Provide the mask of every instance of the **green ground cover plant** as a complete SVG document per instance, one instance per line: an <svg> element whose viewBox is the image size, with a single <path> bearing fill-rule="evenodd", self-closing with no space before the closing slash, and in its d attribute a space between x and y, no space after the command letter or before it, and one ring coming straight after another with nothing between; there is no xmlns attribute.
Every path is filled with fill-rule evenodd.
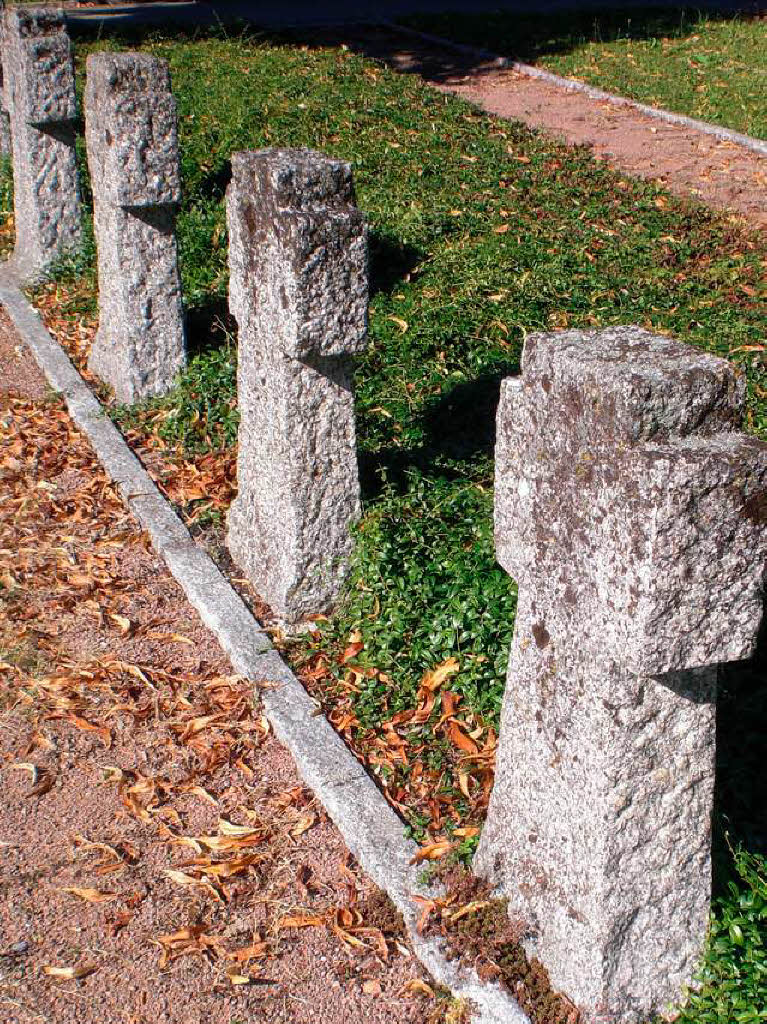
<svg viewBox="0 0 767 1024"><path fill-rule="evenodd" d="M358 196L371 225L370 349L358 369L358 435L364 506L352 576L344 604L315 638L292 646L289 653L300 670L311 670L329 711L343 707L345 735L361 744L375 737L377 774L397 797L419 838L480 823L487 792L461 776L461 759L448 733L434 734L434 722L451 702L484 743L496 728L516 598L515 585L494 562L492 540L492 454L495 408L501 378L517 370L524 336L532 330L639 323L727 357L743 369L748 381L748 430L767 439L767 376L764 359L767 318L764 296L767 245L699 206L675 200L653 185L623 178L592 159L586 149L570 149L517 125L498 121L344 49L311 49L296 38L276 40L255 33L152 34L137 38L114 35L76 42L79 83L88 51L139 46L169 61L179 108L184 198L178 224L181 265L190 326L191 363L170 394L135 410L112 410L119 422L189 457L212 452L230 458L237 429L234 326L226 313L227 247L223 200L233 150L273 145L310 146L352 161ZM740 826L747 813L726 819L735 836L747 838L740 861L723 853L717 879L722 899L703 992L689 1023L733 1019L741 994L761 991L764 926L758 835ZM414 754L404 765L386 757L386 723L415 706L423 674L455 659L428 721L403 727L397 739ZM60 268L59 315L78 320L95 315L92 247L81 258ZM731 772L742 764L743 722L723 749ZM412 799L415 760L430 799ZM476 828L463 829L459 851L468 857L476 840ZM763 674L751 698L757 711L766 705ZM65 283L77 280L71 301ZM7 207L7 179L0 195Z"/></svg>
<svg viewBox="0 0 767 1024"><path fill-rule="evenodd" d="M641 9L559 12L554 16L531 16L508 13L426 15L408 18L406 24L456 40L476 45L628 97L761 138L767 138L767 19L763 16L715 15L694 9Z"/></svg>

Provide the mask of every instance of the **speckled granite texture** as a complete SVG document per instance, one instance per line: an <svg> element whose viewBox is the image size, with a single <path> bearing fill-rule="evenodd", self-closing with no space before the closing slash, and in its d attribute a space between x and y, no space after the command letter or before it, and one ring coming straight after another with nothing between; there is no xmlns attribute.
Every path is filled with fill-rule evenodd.
<svg viewBox="0 0 767 1024"><path fill-rule="evenodd" d="M56 258L79 245L81 219L79 189L75 153L75 128L76 106L74 68L70 41L66 33L62 11L52 8L36 8L13 6L3 12L2 52L4 103L9 113L12 137L16 241L12 264L19 277L30 281L42 276Z"/></svg>
<svg viewBox="0 0 767 1024"><path fill-rule="evenodd" d="M355 445L353 358L367 344L367 231L362 213L355 207L350 165L304 150L267 150L234 154L227 206L230 247L230 307L239 324L238 396L240 413L237 498L230 510L228 540L231 555L278 617L289 624L328 610L336 600L347 571L352 545L351 526L361 513Z"/></svg>
<svg viewBox="0 0 767 1024"><path fill-rule="evenodd" d="M94 193L94 225L98 252L99 328L89 361L90 369L113 387L117 400L128 404L166 391L185 363L184 321L175 229L176 208L181 198L176 109L166 62L140 53L99 53L88 56L85 104L87 153Z"/></svg>
<svg viewBox="0 0 767 1024"><path fill-rule="evenodd" d="M528 944L549 970L553 985L568 993L592 1021L639 1021L677 1001L692 977L706 934L710 895L710 829L714 780L716 664L750 656L762 616L767 540L767 446L739 432L744 384L728 362L634 327L598 331L532 335L525 344L522 377L505 381L498 413L496 460L496 545L499 562L519 581L520 597L503 710L495 786L474 870L499 884L529 928Z"/></svg>
<svg viewBox="0 0 767 1024"><path fill-rule="evenodd" d="M8 115L4 92L2 60L3 42L2 44L3 26L3 18L5 3L0 0L0 156L5 157L11 157L12 153L12 147L10 129L10 120Z"/></svg>

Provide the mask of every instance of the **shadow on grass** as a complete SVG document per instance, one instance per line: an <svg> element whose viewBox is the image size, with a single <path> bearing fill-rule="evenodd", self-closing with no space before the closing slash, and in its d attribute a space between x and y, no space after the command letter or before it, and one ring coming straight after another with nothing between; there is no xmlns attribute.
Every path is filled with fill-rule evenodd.
<svg viewBox="0 0 767 1024"><path fill-rule="evenodd" d="M542 13L492 11L491 0L487 2L488 11L477 14L450 13L400 19L404 24L448 38L457 38L465 45L480 47L530 64L551 55L566 54L587 41L610 42L618 39L647 40L693 36L702 17L722 22L749 17L749 11L702 10L691 6L573 9ZM244 36L261 42L312 48L343 45L360 54L383 61L398 70L418 74L436 81L497 70L493 61L451 49L437 50L434 46L368 23L325 27L303 27L285 30L259 28L255 10L252 24L236 20L229 24L192 26L170 23L132 26L124 23L98 25L72 24L71 32L82 39L107 38L123 46L136 48L155 37L175 37L182 40ZM753 4L754 17L759 15L758 4Z"/></svg>
<svg viewBox="0 0 767 1024"><path fill-rule="evenodd" d="M230 343L233 336L236 337L236 323L229 311L227 296L214 294L207 297L206 300L195 306L186 310L185 318L188 356L192 358L199 356Z"/></svg>
<svg viewBox="0 0 767 1024"><path fill-rule="evenodd" d="M418 419L424 435L424 444L417 448L406 449L391 446L372 453L363 451L359 453L360 476L364 501L374 500L382 491L384 481L397 492L404 493L409 489L409 473L414 470L427 477L437 475L444 480L463 480L466 475L466 461L492 460L495 438L495 421L501 383L506 377L518 373L518 363L509 362L472 380L461 382L427 406Z"/></svg>
<svg viewBox="0 0 767 1024"><path fill-rule="evenodd" d="M585 42L606 43L620 39L645 40L686 37L694 34L701 19L724 21L748 17L748 13L729 10L702 10L688 6L672 6L665 9L656 6L624 9L602 8L563 10L542 14L488 10L479 14L448 13L441 15L415 16L399 19L404 25L527 63L535 63L545 57L570 53ZM351 25L320 29L303 28L273 37L281 42L302 46L345 46L356 52L382 61L399 71L418 74L433 81L445 81L458 77L479 75L498 70L495 63L474 53L448 49L440 50L433 44L406 37L372 25Z"/></svg>
<svg viewBox="0 0 767 1024"><path fill-rule="evenodd" d="M750 853L767 855L767 774L763 768L767 743L767 601L756 652L750 660L724 665L720 671L720 689L717 713L716 821L721 824L716 837L714 871L714 891L721 891L731 874L731 858L722 833L729 833L733 842L740 841Z"/></svg>

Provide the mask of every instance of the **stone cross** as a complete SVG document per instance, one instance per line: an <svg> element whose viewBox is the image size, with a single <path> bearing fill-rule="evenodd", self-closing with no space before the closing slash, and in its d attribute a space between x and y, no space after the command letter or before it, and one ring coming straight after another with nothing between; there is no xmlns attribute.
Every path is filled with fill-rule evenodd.
<svg viewBox="0 0 767 1024"><path fill-rule="evenodd" d="M228 542L231 555L278 617L291 624L329 609L339 595L352 547L351 526L361 513L356 455L352 357L365 349L367 338L367 233L363 215L355 206L351 170L347 164L308 150L266 150L236 153L232 159L233 177L227 195L230 273L230 307L239 324L238 396L240 413L237 496L229 515Z"/></svg>
<svg viewBox="0 0 767 1024"><path fill-rule="evenodd" d="M519 601L502 716L495 784L474 870L497 884L509 900L509 911L528 923L528 947L547 967L553 984L581 1006L588 1021L640 1021L680 1000L694 973L706 935L711 883L711 830L715 745L716 665L750 657L762 615L767 548L767 445L739 432L745 384L729 363L672 340L632 327L533 335L525 343L521 378L504 382L498 414L495 523L497 559L519 583Z"/></svg>
<svg viewBox="0 0 767 1024"><path fill-rule="evenodd" d="M112 387L118 402L131 403L166 392L185 363L185 335L175 227L176 210L181 198L176 106L171 91L167 62L145 54L99 52L88 57L85 99L86 143L94 197L94 226L98 255L99 325L88 367Z"/></svg>
<svg viewBox="0 0 767 1024"><path fill-rule="evenodd" d="M4 78L4 102L9 113L12 137L16 242L12 264L21 277L30 280L41 277L55 260L66 251L76 249L80 241L81 214L75 150L75 128L76 106L74 68L70 41L66 33L62 11L46 7L13 6L5 9L3 17L2 59Z"/></svg>

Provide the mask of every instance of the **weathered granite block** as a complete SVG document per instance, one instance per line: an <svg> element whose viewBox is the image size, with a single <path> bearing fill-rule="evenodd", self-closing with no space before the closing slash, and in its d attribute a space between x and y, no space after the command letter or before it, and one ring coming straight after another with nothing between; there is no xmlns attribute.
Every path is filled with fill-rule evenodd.
<svg viewBox="0 0 767 1024"><path fill-rule="evenodd" d="M744 397L743 381L726 361L636 328L532 335L525 344L522 378L505 381L499 406L496 457L496 545L499 562L518 580L520 593L502 717L495 786L474 868L497 884L509 898L510 911L529 923L528 945L549 970L553 984L576 1001L589 1021L640 1021L680 999L693 974L706 934L710 897L710 850L715 744L716 665L752 654L762 614L767 544L767 445L738 432Z"/></svg>
<svg viewBox="0 0 767 1024"><path fill-rule="evenodd" d="M14 267L23 278L32 279L43 275L53 261L67 250L75 249L80 241L80 198L75 153L75 126L76 108L74 68L70 43L61 10L13 6L3 12L2 58L4 78L4 101L10 117L13 155L16 241L13 257Z"/></svg>
<svg viewBox="0 0 767 1024"><path fill-rule="evenodd" d="M5 97L4 79L3 72L2 63L4 59L3 54L3 15L5 7L5 3L0 1L0 157L11 157L12 153L12 146L10 128L10 124Z"/></svg>
<svg viewBox="0 0 767 1024"><path fill-rule="evenodd" d="M88 56L85 100L86 142L94 196L94 229L97 243L100 323L88 367L112 386L119 402L131 403L166 391L185 362L185 335L175 227L176 208L181 198L176 112L167 63L141 53L99 53Z"/></svg>
<svg viewBox="0 0 767 1024"><path fill-rule="evenodd" d="M337 598L347 570L352 545L351 526L361 512L356 458L352 357L364 349L367 339L367 233L362 213L355 207L350 165L304 150L267 150L233 155L233 178L227 194L230 272L230 307L239 324L238 396L240 413L237 497L230 510L228 538L230 553L277 615L288 623L328 610Z"/></svg>

